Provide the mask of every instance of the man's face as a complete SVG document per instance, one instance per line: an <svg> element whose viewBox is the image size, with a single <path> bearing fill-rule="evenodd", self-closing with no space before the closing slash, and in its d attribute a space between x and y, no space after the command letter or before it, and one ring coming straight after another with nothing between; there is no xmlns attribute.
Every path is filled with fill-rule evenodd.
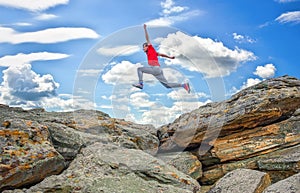
<svg viewBox="0 0 300 193"><path fill-rule="evenodd" d="M144 52L147 52L148 48L148 45L144 44L146 45L143 45L143 48Z"/></svg>

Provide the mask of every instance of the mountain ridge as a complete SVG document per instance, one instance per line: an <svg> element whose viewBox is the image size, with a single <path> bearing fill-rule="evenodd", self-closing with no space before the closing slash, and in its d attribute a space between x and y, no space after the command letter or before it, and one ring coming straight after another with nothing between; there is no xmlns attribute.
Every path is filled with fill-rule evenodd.
<svg viewBox="0 0 300 193"><path fill-rule="evenodd" d="M42 109L24 110L22 108L0 105L0 142L1 159L0 168L0 190L6 193L13 192L88 192L177 192L226 192L230 185L229 181L233 183L243 180L239 185L249 192L270 192L280 183L283 190L284 184L300 191L299 183L300 155L300 79L288 76L283 76L277 78L269 79L239 92L227 100L214 103L209 103L179 117L173 122L157 128L151 125L144 125L113 118L101 111L87 110L80 110L69 112L48 112ZM252 179L261 179L252 184L243 183Z"/></svg>

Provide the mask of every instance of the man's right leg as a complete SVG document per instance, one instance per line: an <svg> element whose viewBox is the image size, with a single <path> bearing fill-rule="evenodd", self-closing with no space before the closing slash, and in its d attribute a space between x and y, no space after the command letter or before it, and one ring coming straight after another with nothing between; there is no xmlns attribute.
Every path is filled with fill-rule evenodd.
<svg viewBox="0 0 300 193"><path fill-rule="evenodd" d="M139 82L143 82L143 73L152 74L153 76L154 72L154 71L152 67L139 67L137 70L139 81Z"/></svg>
<svg viewBox="0 0 300 193"><path fill-rule="evenodd" d="M139 83L137 84L133 84L133 86L141 89L143 88L143 73L151 74L155 73L154 72L152 67L139 67L137 70L139 81Z"/></svg>

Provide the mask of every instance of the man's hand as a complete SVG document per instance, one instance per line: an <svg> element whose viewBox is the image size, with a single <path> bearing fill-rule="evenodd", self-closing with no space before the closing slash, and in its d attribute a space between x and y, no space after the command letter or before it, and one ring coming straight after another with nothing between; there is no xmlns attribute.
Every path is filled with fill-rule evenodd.
<svg viewBox="0 0 300 193"><path fill-rule="evenodd" d="M147 25L145 23L144 25L144 29L146 29Z"/></svg>

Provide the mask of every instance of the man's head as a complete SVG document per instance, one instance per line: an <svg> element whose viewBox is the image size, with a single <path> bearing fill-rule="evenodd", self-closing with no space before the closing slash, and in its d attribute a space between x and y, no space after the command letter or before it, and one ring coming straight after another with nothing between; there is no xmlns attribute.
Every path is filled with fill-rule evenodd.
<svg viewBox="0 0 300 193"><path fill-rule="evenodd" d="M144 53L145 52L149 51L148 50L148 43L144 43L143 46Z"/></svg>

